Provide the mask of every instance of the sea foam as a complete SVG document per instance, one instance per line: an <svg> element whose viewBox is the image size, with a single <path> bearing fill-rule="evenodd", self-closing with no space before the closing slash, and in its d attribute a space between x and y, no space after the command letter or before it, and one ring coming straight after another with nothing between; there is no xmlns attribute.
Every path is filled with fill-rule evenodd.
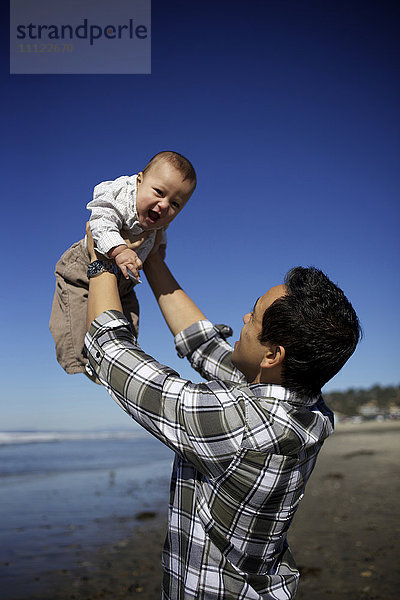
<svg viewBox="0 0 400 600"><path fill-rule="evenodd" d="M85 440L128 440L137 439L142 437L148 435L145 431L137 430L129 431L6 431L0 432L0 446L8 445L63 442Z"/></svg>

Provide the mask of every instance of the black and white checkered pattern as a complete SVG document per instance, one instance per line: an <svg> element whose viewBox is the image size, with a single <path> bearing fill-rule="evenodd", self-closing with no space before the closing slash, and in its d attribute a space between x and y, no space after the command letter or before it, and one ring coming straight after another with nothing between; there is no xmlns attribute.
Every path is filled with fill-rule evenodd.
<svg viewBox="0 0 400 600"><path fill-rule="evenodd" d="M227 326L214 326L208 321L200 321L178 335L176 341L177 353L190 359L192 366L210 382L195 384L181 378L174 370L160 364L141 350L121 313L109 310L94 321L86 338L90 366L119 405L139 423L174 451L176 455L172 476L168 531L163 554L163 600L287 600L295 596L299 575L286 541L287 531L304 492L304 488L324 439L333 432L332 415L321 398L304 401L278 385L246 384L242 375L230 362L231 348L224 338L231 333Z"/></svg>

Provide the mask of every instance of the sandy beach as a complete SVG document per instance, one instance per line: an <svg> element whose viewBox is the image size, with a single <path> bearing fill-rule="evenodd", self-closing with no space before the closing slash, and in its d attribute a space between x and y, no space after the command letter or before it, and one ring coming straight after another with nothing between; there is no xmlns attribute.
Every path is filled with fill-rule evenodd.
<svg viewBox="0 0 400 600"><path fill-rule="evenodd" d="M335 434L326 442L290 531L289 542L302 575L296 600L393 600L399 597L399 491L398 463L400 446L400 422L387 422L338 425ZM90 600L100 598L111 600L130 598L156 600L160 598L161 574L161 550L165 533L167 495L152 510L140 511L113 522L104 522L104 527L118 529L121 538L111 544L100 544L88 554L83 543L78 547L65 547L65 565L60 569L60 556L52 568L52 557L48 556L48 569L35 571L35 556L31 556L32 566L30 575L24 578L24 585L16 586L13 593L1 596L3 600Z"/></svg>

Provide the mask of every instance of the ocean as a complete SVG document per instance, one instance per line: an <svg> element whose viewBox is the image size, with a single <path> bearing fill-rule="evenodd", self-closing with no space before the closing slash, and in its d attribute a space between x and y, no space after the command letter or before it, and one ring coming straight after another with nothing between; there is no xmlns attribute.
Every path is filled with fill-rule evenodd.
<svg viewBox="0 0 400 600"><path fill-rule="evenodd" d="M168 493L173 456L171 451L145 431L133 430L128 431L72 432L0 432L0 529L2 542L0 546L0 584L3 598L23 597L24 582L30 581L35 573L40 573L48 569L50 564L52 569L70 567L72 559L82 554L82 558L103 543L113 543L133 532L141 515L167 511Z"/></svg>

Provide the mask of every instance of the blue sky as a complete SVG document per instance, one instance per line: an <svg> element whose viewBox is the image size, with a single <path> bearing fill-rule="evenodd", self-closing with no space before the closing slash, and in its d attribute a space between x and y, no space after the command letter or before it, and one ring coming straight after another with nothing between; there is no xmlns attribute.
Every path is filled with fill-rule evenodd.
<svg viewBox="0 0 400 600"><path fill-rule="evenodd" d="M194 2L152 0L152 75L8 75L7 48L3 48L1 109L3 148L2 295L2 429L88 428L129 425L129 420L102 389L80 376L67 376L56 361L48 323L54 287L53 266L64 249L83 235L87 203L97 182L140 171L152 155L163 149L174 149L190 157L198 173L198 187L190 202L169 230L168 263L181 284L212 320L231 324L238 339L242 316L268 288L280 282L291 266L311 264L323 269L344 290L359 314L365 333L364 341L341 373L326 386L327 390L399 383L399 227L398 10L392 2L303 1ZM189 378L193 372L175 355L171 338L146 283L138 291L142 314L140 340L144 349Z"/></svg>

